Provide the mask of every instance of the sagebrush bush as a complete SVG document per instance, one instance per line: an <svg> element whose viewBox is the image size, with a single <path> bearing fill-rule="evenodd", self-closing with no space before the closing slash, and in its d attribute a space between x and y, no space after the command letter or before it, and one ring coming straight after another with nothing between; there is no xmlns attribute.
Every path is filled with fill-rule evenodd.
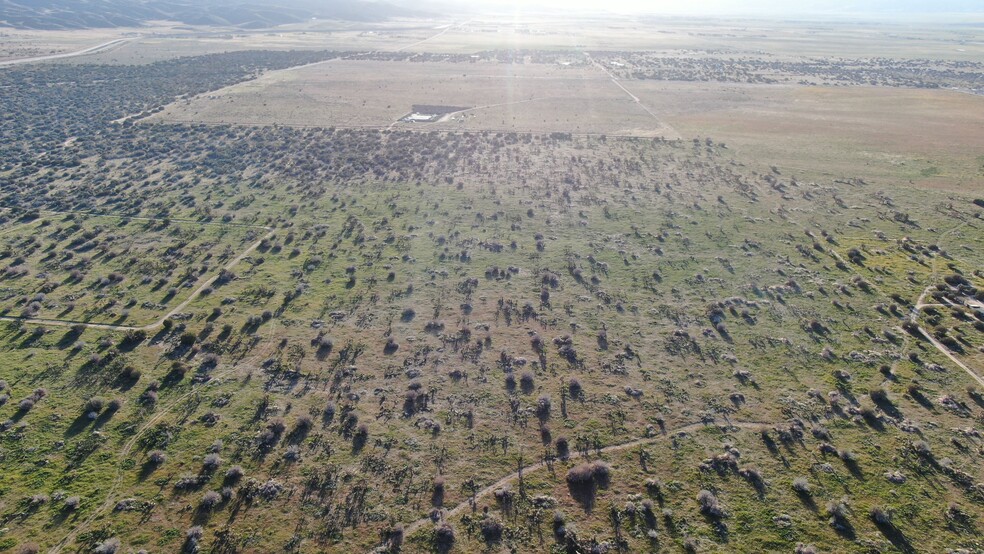
<svg viewBox="0 0 984 554"><path fill-rule="evenodd" d="M796 477L792 483L792 487L797 493L807 495L811 494L811 487L808 481L805 477Z"/></svg>
<svg viewBox="0 0 984 554"><path fill-rule="evenodd" d="M716 496L709 490L703 489L698 493L697 498L701 513L714 518L722 518L727 516L726 512Z"/></svg>
<svg viewBox="0 0 984 554"><path fill-rule="evenodd" d="M565 478L569 485L576 488L599 487L606 487L610 479L610 468L607 463L597 461L579 464L569 469Z"/></svg>
<svg viewBox="0 0 984 554"><path fill-rule="evenodd" d="M456 539L453 527L445 521L437 526L434 531L434 537L435 545L439 551L444 552L449 551L453 546Z"/></svg>
<svg viewBox="0 0 984 554"><path fill-rule="evenodd" d="M203 496L201 502L201 508L207 511L210 511L220 504L222 501L222 496L218 492L212 491L207 491Z"/></svg>

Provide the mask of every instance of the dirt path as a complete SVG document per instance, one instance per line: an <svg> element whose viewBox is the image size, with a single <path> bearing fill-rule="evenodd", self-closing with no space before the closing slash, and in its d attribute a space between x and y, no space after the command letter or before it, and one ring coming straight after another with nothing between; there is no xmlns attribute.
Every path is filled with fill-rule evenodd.
<svg viewBox="0 0 984 554"><path fill-rule="evenodd" d="M941 343L921 326L917 326L919 332L938 350L964 371L981 386L984 387L984 378L983 378L973 370L958 359Z"/></svg>
<svg viewBox="0 0 984 554"><path fill-rule="evenodd" d="M449 31L453 29L461 28L471 22L470 19L461 23L455 24L453 23L446 26L438 33L416 42L404 46L397 49L396 51L403 51L444 35Z"/></svg>
<svg viewBox="0 0 984 554"><path fill-rule="evenodd" d="M709 425L702 423L690 423L668 430L667 434L659 437L636 439L628 442L610 446L600 449L602 454L622 451L652 444L668 435L696 430ZM951 354L948 350L933 337L919 326L919 330L929 342L958 366L977 382L984 386L984 380L976 373ZM518 470L503 477L494 483L478 491L473 497L476 501L481 498L485 497L519 478ZM424 527L433 523L429 517L423 517L409 524L404 530L405 536L409 536ZM443 514L442 518L449 519L462 513L472 505L472 498L458 504ZM757 429L774 424L769 422L728 422L731 428ZM921 307L931 305L921 303L933 286L929 286L922 294L917 301L916 308L912 316L913 320ZM543 461L524 468L522 473L526 474L540 470L547 466ZM941 237L959 229L962 225L944 233ZM836 259L843 261L836 251L831 250ZM572 459L582 456L577 453Z"/></svg>
<svg viewBox="0 0 984 554"><path fill-rule="evenodd" d="M923 328L917 325L918 331L940 352L953 362L975 381L984 387L984 379L977 373L958 359L941 343ZM925 288L916 301L909 315L909 321L916 324L918 316L923 307L938 306L938 304L930 304L924 303L925 296L936 287L934 283ZM847 267L852 267L834 249L828 251L839 261ZM967 223L963 223L939 235L944 237L964 227ZM934 256L933 261L933 270L931 279L935 281L937 276L936 261ZM871 285L881 295L888 296L879 290L877 286ZM863 277L852 268L851 273ZM939 246L938 240L935 245Z"/></svg>
<svg viewBox="0 0 984 554"><path fill-rule="evenodd" d="M167 314L161 317L158 321L140 328L143 330L151 330L156 328L162 326L164 321L182 310L196 298L197 298L204 289L212 285L218 278L220 274L217 273L206 281L187 298ZM271 230L265 235L256 241L239 255L224 266L223 269L228 270L232 269L247 256L258 248L263 241L270 239L275 235L275 231Z"/></svg>
<svg viewBox="0 0 984 554"><path fill-rule="evenodd" d="M925 329L917 325L918 332L940 352L948 358L981 386L984 387L984 378L978 373L959 360L955 355ZM925 297L935 288L935 284L928 285L917 299L913 309L910 314L910 322L917 323L918 315L923 308L941 306L940 304L930 303L924 303ZM942 238L958 230L967 225L966 221L942 234L938 237ZM933 256L932 279L936 282L938 273L937 266L937 257ZM939 246L939 241L938 239L935 246Z"/></svg>
<svg viewBox="0 0 984 554"><path fill-rule="evenodd" d="M613 74L604 66L595 60L585 51L585 55L591 64L605 73L613 83L627 95L642 109L654 119L658 122L659 126L669 132L672 136L666 138L680 139L682 135L647 106L635 95L624 86L617 77Z"/></svg>
<svg viewBox="0 0 984 554"><path fill-rule="evenodd" d="M689 432L711 426L712 425L701 422L696 422L682 425L668 430L665 434L661 436L636 439L623 443L602 448L599 454L605 454L623 451L642 446L647 446L667 437L683 432ZM519 478L519 472L517 471L503 477L494 483L478 491L474 496L475 501L492 493ZM761 422L750 421L746 422L729 422L728 427L735 429L751 429L756 430L765 426L774 425L774 422ZM428 517L423 517L409 524L404 530L405 536L409 536L421 528L432 524L432 520ZM473 500L469 499L460 503L444 513L443 518L449 519L458 515L470 507ZM547 467L543 461L522 468L524 475L541 470ZM577 459L583 456L579 453L571 455L571 459Z"/></svg>
<svg viewBox="0 0 984 554"><path fill-rule="evenodd" d="M935 288L935 283L926 287L915 303L915 309L918 310L933 304L924 304L923 302L927 294L929 294L931 290ZM939 240L962 228L968 224L964 222L948 230L940 235L935 244L939 248ZM934 256L932 262L932 280L936 282L938 273L937 264L938 257Z"/></svg>
<svg viewBox="0 0 984 554"><path fill-rule="evenodd" d="M212 379L207 382L192 388L159 410L139 428L137 432L124 443L119 452L121 461L127 459L133 451L141 437L150 429L171 413L187 399L200 393L203 388L214 384L244 367L253 365L264 356L267 352L259 352L248 360L239 362L225 370L213 374ZM85 530L102 514L114 507L119 499L115 497L123 482L125 474L121 463L112 481L108 487L105 500L97 507L54 546L48 550L48 554L58 554L67 546L73 543L79 534Z"/></svg>
<svg viewBox="0 0 984 554"><path fill-rule="evenodd" d="M452 23L445 26L437 33L410 44L405 45L395 49L396 52L401 52L441 36L453 29L460 28L472 21L468 20L458 24ZM281 73L292 72L337 61L342 58L336 57L328 59L272 71L263 75L265 76L274 73ZM389 129L396 125L400 121L398 120L387 126L355 126L351 127L339 126L334 126L335 128L380 129ZM210 95L214 95L218 92L238 85L230 85L230 87L225 87L196 95L195 99ZM125 116L114 121L114 123L121 123L127 120L136 122L142 119L133 114L132 116ZM200 123L190 120L170 119L169 122L176 123ZM283 126L305 128L305 125L295 125L277 124Z"/></svg>
<svg viewBox="0 0 984 554"><path fill-rule="evenodd" d="M162 326L164 321L180 312L199 296L204 289L210 286L218 279L220 272L217 272L197 288L183 301L159 319L149 324L141 326L132 326L57 319L30 318L15 316L0 316L0 321L8 321L49 326L64 327L69 327L77 325L92 329L123 331L151 331ZM184 221L207 225L250 227L267 230L268 233L253 243L236 257L221 268L230 271L247 256L258 248L263 241L271 238L276 234L274 229L264 226L260 227L241 224L203 223L190 220L171 219L171 221ZM99 214L87 214L109 217L124 217L128 219L150 221L160 221L155 218L118 216Z"/></svg>
<svg viewBox="0 0 984 554"><path fill-rule="evenodd" d="M103 52L121 46L126 43L138 40L138 38L123 38L121 39L116 39L85 49L76 51L50 55L16 59L12 60L0 61L0 67L7 67L22 64L34 63L44 61L74 57Z"/></svg>

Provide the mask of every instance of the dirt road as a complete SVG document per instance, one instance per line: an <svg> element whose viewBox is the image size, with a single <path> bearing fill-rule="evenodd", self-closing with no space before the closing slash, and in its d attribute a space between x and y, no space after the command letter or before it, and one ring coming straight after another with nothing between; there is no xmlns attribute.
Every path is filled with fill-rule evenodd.
<svg viewBox="0 0 984 554"><path fill-rule="evenodd" d="M16 316L0 316L0 321L9 321L49 326L66 327L80 325L86 328L121 331L134 331L139 330L150 331L162 326L165 320L174 316L185 308L219 277L218 272L197 288L182 302L159 319L149 324L142 326L134 326L84 322L80 321L20 317ZM274 237L275 231L268 227L263 227L268 233L253 243L235 258L225 265L223 269L230 270L256 249L263 241ZM130 218L134 219L146 219L144 218Z"/></svg>
<svg viewBox="0 0 984 554"><path fill-rule="evenodd" d="M602 448L599 454L609 454L651 444L681 432L691 432L712 425L701 422L695 422L668 429L666 433L660 436L635 439L627 442ZM503 477L494 483L478 491L474 496L475 500L485 497L520 477L518 471ZM757 430L775 424L768 422L747 421L743 422L730 422L726 425L730 428L736 428ZM405 536L409 536L424 526L433 524L429 517L424 517L413 522L403 529ZM471 506L471 498L460 503L444 513L443 518L449 519L458 515ZM522 468L524 475L541 470L547 467L543 461ZM572 460L583 456L579 453L571 456Z"/></svg>

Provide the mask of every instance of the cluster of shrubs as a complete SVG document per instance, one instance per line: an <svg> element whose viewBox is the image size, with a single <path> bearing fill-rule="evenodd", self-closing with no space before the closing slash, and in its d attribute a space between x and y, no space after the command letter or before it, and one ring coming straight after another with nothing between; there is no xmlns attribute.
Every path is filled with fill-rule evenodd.
<svg viewBox="0 0 984 554"><path fill-rule="evenodd" d="M598 461L579 464L569 469L566 475L565 479L570 487L579 489L590 488L604 488L608 486L610 479L610 467L607 463Z"/></svg>

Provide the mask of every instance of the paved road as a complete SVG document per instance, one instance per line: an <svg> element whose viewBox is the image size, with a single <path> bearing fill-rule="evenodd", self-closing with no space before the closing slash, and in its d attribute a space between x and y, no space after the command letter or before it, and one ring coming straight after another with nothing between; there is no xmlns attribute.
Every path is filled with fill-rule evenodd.
<svg viewBox="0 0 984 554"><path fill-rule="evenodd" d="M466 25L471 22L471 18L461 23L454 23L446 25L441 31L436 34L416 42L404 46L397 49L396 51L403 51L414 47L423 43L439 37L445 34L449 31L453 29L463 28Z"/></svg>
<svg viewBox="0 0 984 554"><path fill-rule="evenodd" d="M10 60L0 61L0 67L12 66L14 65L34 63L38 62L79 56L97 53L117 47L131 41L136 40L136 38L123 38L121 39L116 39L85 49L71 52Z"/></svg>

